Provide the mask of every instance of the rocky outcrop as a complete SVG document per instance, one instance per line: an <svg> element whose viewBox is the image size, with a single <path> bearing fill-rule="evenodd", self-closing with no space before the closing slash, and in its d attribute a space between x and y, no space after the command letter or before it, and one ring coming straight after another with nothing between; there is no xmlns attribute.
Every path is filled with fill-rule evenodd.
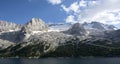
<svg viewBox="0 0 120 64"><path fill-rule="evenodd" d="M120 29L118 30L108 32L107 31L105 35L107 39L108 39L115 43L120 43Z"/></svg>
<svg viewBox="0 0 120 64"><path fill-rule="evenodd" d="M49 33L45 33L38 35L39 34L33 35L29 38L27 42L23 42L16 45L17 46L12 46L7 49L5 49L6 51L5 52L6 54L3 56L9 55L13 56L26 57L34 57L38 58L36 57L40 58L39 57L49 53L56 50L56 48L63 45L67 45L66 42L71 40L72 38L74 41L74 37L72 36L67 35L62 33L56 32L47 32ZM7 50L7 53L6 52Z"/></svg>
<svg viewBox="0 0 120 64"><path fill-rule="evenodd" d="M13 31L20 30L22 26L11 22L2 21L1 19L0 24L0 32L6 31L9 32Z"/></svg>
<svg viewBox="0 0 120 64"><path fill-rule="evenodd" d="M7 40L4 40L0 39L0 50L3 49L4 49L10 46L15 45L14 43Z"/></svg>
<svg viewBox="0 0 120 64"><path fill-rule="evenodd" d="M21 35L17 36L22 40L19 42L26 42L30 36L36 34L40 34L48 31L48 27L44 22L42 19L36 18L32 18L32 20L31 20L23 26L20 32Z"/></svg>
<svg viewBox="0 0 120 64"><path fill-rule="evenodd" d="M14 43L18 40L15 38L19 36L17 35L19 30L21 30L22 25L16 24L11 22L3 21L1 19L0 24L0 49L3 49L8 47L12 45L14 45Z"/></svg>
<svg viewBox="0 0 120 64"><path fill-rule="evenodd" d="M85 36L87 32L86 31L83 26L79 23L74 24L70 29L69 29L64 33L66 33L74 35L83 36Z"/></svg>
<svg viewBox="0 0 120 64"><path fill-rule="evenodd" d="M33 31L47 31L48 30L48 26L46 25L42 19L36 18L31 18L33 19L29 21L31 22L26 23L22 28L21 30L22 32L31 33Z"/></svg>
<svg viewBox="0 0 120 64"><path fill-rule="evenodd" d="M45 32L47 33L39 34L40 35L36 34L31 36L28 40L28 42L32 42L36 41L40 42L41 41L47 41L45 42L50 43L54 45L59 46L59 43L63 43L71 38L73 38L73 36L71 35L67 35L63 33L55 32Z"/></svg>

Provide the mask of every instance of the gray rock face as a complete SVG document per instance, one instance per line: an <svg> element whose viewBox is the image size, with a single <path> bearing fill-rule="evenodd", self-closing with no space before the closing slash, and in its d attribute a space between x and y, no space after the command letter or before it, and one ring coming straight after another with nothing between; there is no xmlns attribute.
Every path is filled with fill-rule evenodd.
<svg viewBox="0 0 120 64"><path fill-rule="evenodd" d="M32 20L24 25L21 30L20 33L21 31L21 35L17 36L20 38L21 42L23 41L23 42L27 41L27 40L30 36L34 34L34 32L42 33L48 30L48 26L44 23L44 21L38 18L32 18Z"/></svg>
<svg viewBox="0 0 120 64"><path fill-rule="evenodd" d="M6 42L9 43L10 41L10 45L9 46L11 45L11 41L13 45L13 43L28 42L28 43L31 42L48 42L44 44L46 45L47 43L48 45L51 44L53 46L59 46L59 43L63 43L72 38L76 37L80 39L81 40L82 40L86 39L90 37L90 38L94 38L98 39L102 38L111 40L115 41L115 40L119 41L119 30L117 31L114 30L114 28L117 28L111 25L105 25L97 22L87 23L82 24L78 23L75 24L70 28L66 31L55 32L51 31L50 33L49 29L50 25L49 27L45 24L43 20L35 18L34 18L29 22L24 25L25 26L18 25L14 23L4 22L5 21L0 21L0 31L3 31L1 32L0 33L0 42L3 42L1 43L0 43L0 47L4 48L8 46L8 45L2 43ZM53 29L59 28L60 31L61 27L58 26L62 26L62 28L63 28L67 26L67 25L60 24L60 25L54 24L56 25L51 25ZM104 32L107 31L108 31L108 33ZM37 33L34 33L35 32Z"/></svg>
<svg viewBox="0 0 120 64"><path fill-rule="evenodd" d="M49 32L41 34L36 34L29 37L31 38L27 39L27 42L23 42L18 44L19 45L13 46L14 50L11 51L15 53L18 51L23 51L19 53L24 53L24 51L22 50L29 51L24 48L26 48L30 46L30 48L29 49L33 51L30 52L25 54L31 54L29 53L36 51L34 50L38 51L38 52L34 52L37 53L39 52L40 54L42 53L46 53L52 51L53 51L59 46L67 44L66 43L66 41L68 41L72 39L73 37L74 36L70 36L63 33L55 32Z"/></svg>
<svg viewBox="0 0 120 64"><path fill-rule="evenodd" d="M113 30L117 30L119 28L114 27L116 26L110 25L109 24L108 29Z"/></svg>
<svg viewBox="0 0 120 64"><path fill-rule="evenodd" d="M20 30L22 26L11 22L1 21L0 22L0 32L7 31L9 31Z"/></svg>
<svg viewBox="0 0 120 64"><path fill-rule="evenodd" d="M103 30L105 30L105 28L103 27L101 23L95 22L90 23L94 25L92 27L96 29Z"/></svg>
<svg viewBox="0 0 120 64"><path fill-rule="evenodd" d="M14 45L14 43L17 39L15 38L19 35L17 35L19 30L21 29L22 25L16 24L11 22L1 21L0 22L0 49L3 49L8 47L12 45Z"/></svg>
<svg viewBox="0 0 120 64"><path fill-rule="evenodd" d="M9 41L0 39L0 50L3 49L4 49L12 45L14 45L14 43Z"/></svg>
<svg viewBox="0 0 120 64"><path fill-rule="evenodd" d="M16 31L12 32L5 32L0 34L0 39L9 41L15 43L19 42L21 39L19 37L23 34L20 34L20 31Z"/></svg>
<svg viewBox="0 0 120 64"><path fill-rule="evenodd" d="M0 36L0 40L1 38L0 42L7 42L8 41L14 43L19 43L25 41L32 35L31 32L34 31L47 31L48 28L46 24L40 19L33 18L32 20L23 26L15 24L15 23L8 22L0 21L0 31L1 29ZM2 43L1 45L3 45ZM5 44L6 46L6 43Z"/></svg>
<svg viewBox="0 0 120 64"><path fill-rule="evenodd" d="M86 32L87 33L83 26L79 23L74 24L70 29L69 28L67 32L66 30L66 33L75 35L84 36L85 36Z"/></svg>
<svg viewBox="0 0 120 64"><path fill-rule="evenodd" d="M45 24L43 20L35 18L31 18L33 19L29 22L23 27L22 27L21 31L29 33L33 31L47 31L48 30L48 26Z"/></svg>
<svg viewBox="0 0 120 64"><path fill-rule="evenodd" d="M28 40L30 42L35 42L33 41L37 42L36 41L40 42L41 41L45 41L49 43L52 43L58 45L60 43L64 43L65 41L70 39L71 38L73 37L71 35L67 35L63 33L55 32L46 32L48 33L39 34L41 35L36 34L31 36Z"/></svg>
<svg viewBox="0 0 120 64"><path fill-rule="evenodd" d="M111 31L106 33L106 38L116 43L119 43L120 41L120 28L119 30Z"/></svg>
<svg viewBox="0 0 120 64"><path fill-rule="evenodd" d="M33 18L32 20L23 26L15 24L15 23L1 21L0 24L0 30L3 32L0 32L0 39L9 41L14 43L18 43L26 40L32 35L32 31L47 31L48 30L48 26L44 23L45 22L40 19ZM10 31L11 30L13 31Z"/></svg>

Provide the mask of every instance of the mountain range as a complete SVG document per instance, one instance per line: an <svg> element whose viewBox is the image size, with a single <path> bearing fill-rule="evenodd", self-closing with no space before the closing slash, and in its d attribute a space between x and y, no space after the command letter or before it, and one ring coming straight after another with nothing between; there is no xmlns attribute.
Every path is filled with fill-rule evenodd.
<svg viewBox="0 0 120 64"><path fill-rule="evenodd" d="M119 41L120 35L120 29L119 29L112 25L108 25L93 21L94 22L88 23L84 23L66 24L68 23L61 24L63 23L55 24L46 24L42 19L36 18L32 18L30 21L23 25L16 24L11 22L1 21L0 22L0 56L3 57L51 57L49 56L55 57L59 57L63 56L67 57L76 56L112 56L119 55L119 52L116 52L120 50L119 48L120 44L119 45L120 39ZM98 50L103 50L100 54ZM112 51L108 50L111 49ZM116 54L113 54L114 53Z"/></svg>

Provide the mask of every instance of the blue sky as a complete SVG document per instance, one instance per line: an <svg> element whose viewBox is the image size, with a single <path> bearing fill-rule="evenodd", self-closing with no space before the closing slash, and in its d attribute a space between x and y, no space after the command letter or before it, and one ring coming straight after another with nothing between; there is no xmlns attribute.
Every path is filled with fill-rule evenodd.
<svg viewBox="0 0 120 64"><path fill-rule="evenodd" d="M0 20L4 20L14 22L19 24L23 24L29 21L30 19L35 18L39 18L43 19L46 23L73 23L80 22L78 23L89 22L95 21L100 22L106 24L110 24L118 26L120 26L120 3L119 5L120 0L0 0Z"/></svg>
<svg viewBox="0 0 120 64"><path fill-rule="evenodd" d="M51 23L55 23L59 22L63 23L64 22L64 18L66 15L64 11L63 13L60 9L60 6L56 5L58 6L55 6L49 3L48 1L44 0L0 0L0 20L12 21L13 22L23 24L27 22L32 18L34 17L36 18L40 18L47 22Z"/></svg>

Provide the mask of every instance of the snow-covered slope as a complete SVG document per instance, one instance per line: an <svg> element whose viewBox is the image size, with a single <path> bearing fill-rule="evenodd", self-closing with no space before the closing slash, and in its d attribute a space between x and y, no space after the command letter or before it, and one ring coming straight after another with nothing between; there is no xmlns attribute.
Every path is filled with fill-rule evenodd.
<svg viewBox="0 0 120 64"><path fill-rule="evenodd" d="M65 24L61 23L58 23L60 24L49 24L49 31L58 31L56 32L64 31L68 30L72 25L72 24L63 23Z"/></svg>
<svg viewBox="0 0 120 64"><path fill-rule="evenodd" d="M103 23L96 22L86 23L87 22L83 23L83 25L85 29L89 29L102 30L116 30L118 29L114 26L112 25L103 24Z"/></svg>
<svg viewBox="0 0 120 64"><path fill-rule="evenodd" d="M101 30L99 31L103 30L102 31L110 30L108 31L117 30L117 28L115 26L111 25L109 25L97 22L93 21L95 22L88 23L84 22L86 23L80 24L85 28L83 29L90 30ZM65 31L72 27L73 24L61 23L62 24L58 23L60 24L48 24L49 26L49 31L57 31L58 32Z"/></svg>

